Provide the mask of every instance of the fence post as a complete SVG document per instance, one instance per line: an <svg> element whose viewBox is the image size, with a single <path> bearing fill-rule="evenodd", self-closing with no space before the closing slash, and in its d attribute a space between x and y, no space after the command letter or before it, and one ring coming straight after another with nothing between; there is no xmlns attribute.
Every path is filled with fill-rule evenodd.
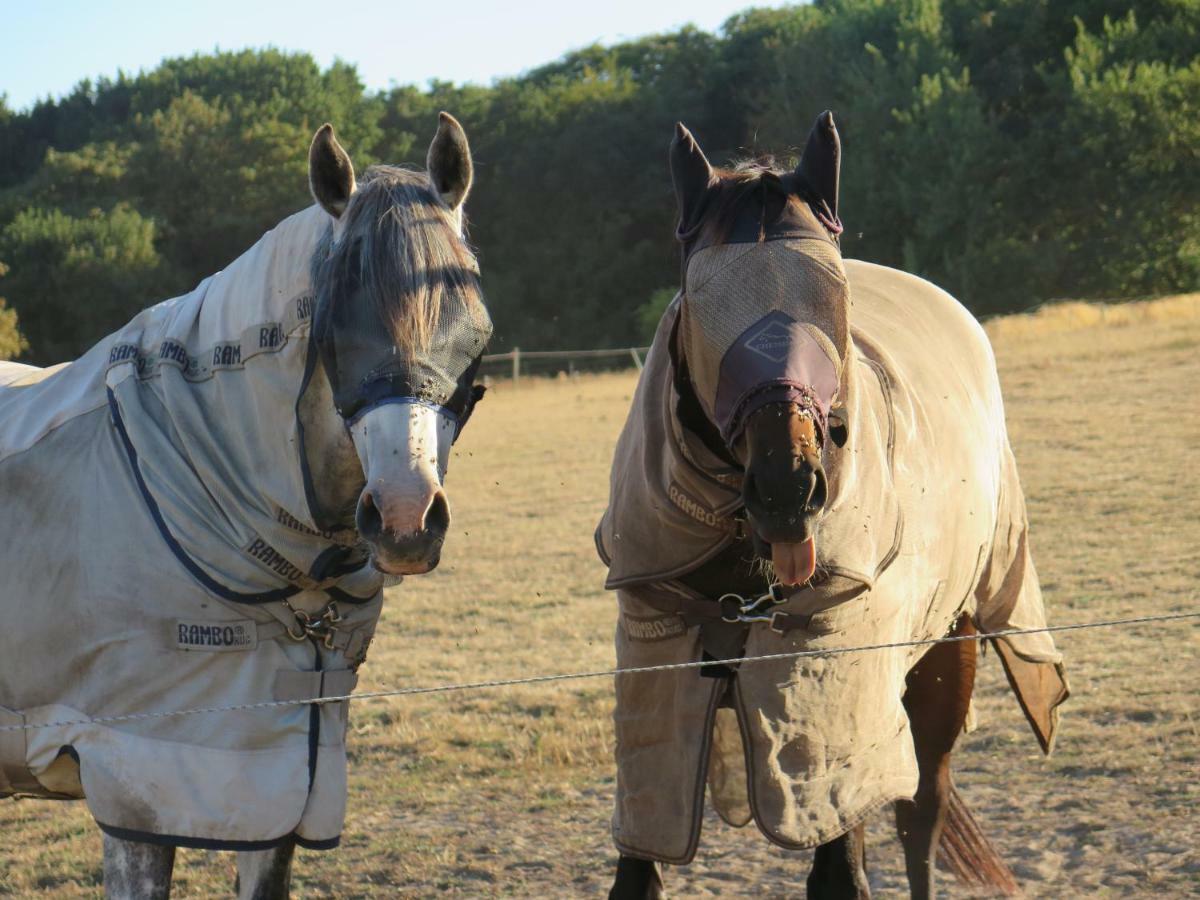
<svg viewBox="0 0 1200 900"><path fill-rule="evenodd" d="M520 350L515 345L511 353L512 363L512 377L514 388L518 386L520 377Z"/></svg>
<svg viewBox="0 0 1200 900"><path fill-rule="evenodd" d="M631 347L629 351L637 371L640 373L644 367L636 348Z"/></svg>

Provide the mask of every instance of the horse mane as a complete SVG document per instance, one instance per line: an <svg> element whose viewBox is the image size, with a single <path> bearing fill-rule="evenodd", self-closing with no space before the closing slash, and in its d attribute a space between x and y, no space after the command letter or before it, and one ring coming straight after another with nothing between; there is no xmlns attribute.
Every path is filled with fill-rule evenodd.
<svg viewBox="0 0 1200 900"><path fill-rule="evenodd" d="M459 221L434 190L426 172L397 166L378 165L367 168L343 215L336 243L332 227L316 250L314 280L320 302L336 302L332 298L349 297L355 287L366 292L381 321L391 331L396 347L411 357L428 346L448 303L463 303L482 313L478 265L471 249L461 237Z"/></svg>

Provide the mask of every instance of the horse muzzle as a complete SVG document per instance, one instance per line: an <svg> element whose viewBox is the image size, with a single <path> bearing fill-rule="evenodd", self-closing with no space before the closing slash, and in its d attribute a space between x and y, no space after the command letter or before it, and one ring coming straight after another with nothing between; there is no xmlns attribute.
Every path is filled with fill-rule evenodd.
<svg viewBox="0 0 1200 900"><path fill-rule="evenodd" d="M378 570L390 575L412 575L428 573L437 567L450 522L449 506L444 491L439 489L433 495L423 513L397 528L386 521L374 492L370 490L362 492L356 514L356 525L360 535L371 548L372 562Z"/></svg>
<svg viewBox="0 0 1200 900"><path fill-rule="evenodd" d="M751 416L746 425L747 460L743 482L742 498L758 555L774 564L778 579L786 585L806 583L815 572L817 527L828 499L828 482L822 463L820 434L813 419L794 403L781 403L764 407Z"/></svg>
<svg viewBox="0 0 1200 900"><path fill-rule="evenodd" d="M784 477L767 477L756 473L753 465L747 469L743 489L743 501L749 521L756 535L767 543L804 541L813 536L817 522L825 507L828 493L827 481L823 468L802 463L796 471Z"/></svg>
<svg viewBox="0 0 1200 900"><path fill-rule="evenodd" d="M757 555L773 564L777 580L786 586L799 586L809 581L815 573L817 530L827 491L824 470L802 464L791 477L779 480L755 479L751 470L747 472L743 493L747 517Z"/></svg>

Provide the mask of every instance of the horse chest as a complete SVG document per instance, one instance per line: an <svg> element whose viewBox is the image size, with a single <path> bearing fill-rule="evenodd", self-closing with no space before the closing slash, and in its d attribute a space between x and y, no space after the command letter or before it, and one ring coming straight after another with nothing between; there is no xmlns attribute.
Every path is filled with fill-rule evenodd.
<svg viewBox="0 0 1200 900"><path fill-rule="evenodd" d="M678 579L681 584L704 597L715 601L723 595L730 593L746 596L761 594L770 584L769 570L757 556L749 537L734 541L712 558Z"/></svg>

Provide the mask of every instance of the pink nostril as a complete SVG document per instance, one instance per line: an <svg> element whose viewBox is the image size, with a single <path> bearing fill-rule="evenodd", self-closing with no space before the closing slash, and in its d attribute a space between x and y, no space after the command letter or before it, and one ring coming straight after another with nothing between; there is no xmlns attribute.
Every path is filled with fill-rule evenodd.
<svg viewBox="0 0 1200 900"><path fill-rule="evenodd" d="M444 491L438 490L434 495L423 517L423 529L427 532L437 535L444 535L448 530L450 522L450 512L448 502Z"/></svg>
<svg viewBox="0 0 1200 900"><path fill-rule="evenodd" d="M360 496L356 516L356 524L360 535L369 540L374 540L386 532L394 538L415 537L422 536L436 538L444 536L448 530L450 522L450 513L448 501L444 492L438 487L427 499L420 496L402 495L393 497L378 494L374 489L364 490Z"/></svg>
<svg viewBox="0 0 1200 900"><path fill-rule="evenodd" d="M356 527L362 537L372 541L383 531L383 520L371 490L364 490L360 497L355 517Z"/></svg>

